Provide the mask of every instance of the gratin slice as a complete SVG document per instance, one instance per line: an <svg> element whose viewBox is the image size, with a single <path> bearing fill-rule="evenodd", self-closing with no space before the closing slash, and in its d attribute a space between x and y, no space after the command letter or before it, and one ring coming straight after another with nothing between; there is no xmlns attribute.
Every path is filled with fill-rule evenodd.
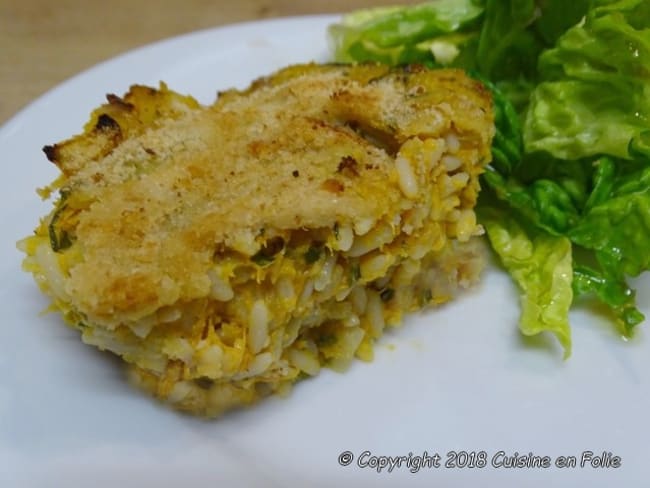
<svg viewBox="0 0 650 488"><path fill-rule="evenodd" d="M444 302L477 279L483 261L479 227L473 211L479 189L478 177L489 160L494 118L488 90L458 70L429 70L414 66L397 69L374 65L294 65L254 82L248 89L223 91L212 106L204 106L161 85L158 89L134 85L124 97L109 95L107 103L94 111L82 134L43 149L62 174L43 194L60 191L53 210L20 245L27 255L23 263L69 324L79 329L85 342L123 357L133 382L179 408L209 417L285 389L303 375L315 375L323 365L343 370L353 357L372 358L372 343L387 325L398 325L403 313Z"/></svg>

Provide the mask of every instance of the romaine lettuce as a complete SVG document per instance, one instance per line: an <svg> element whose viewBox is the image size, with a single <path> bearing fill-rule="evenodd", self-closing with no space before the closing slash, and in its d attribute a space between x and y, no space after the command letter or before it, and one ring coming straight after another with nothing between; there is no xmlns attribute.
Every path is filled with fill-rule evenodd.
<svg viewBox="0 0 650 488"><path fill-rule="evenodd" d="M506 269L521 289L521 307L520 330L525 335L531 336L546 331L553 333L563 347L565 357L569 357L571 350L571 337L568 319L568 312L573 299L571 242L565 237L556 237L532 228L527 229L508 213L495 207L481 209L479 214L482 222L486 229L492 246Z"/></svg>
<svg viewBox="0 0 650 488"><path fill-rule="evenodd" d="M626 158L630 156L628 149L630 142L648 130L650 118L650 3L646 0L623 0L611 2L594 2L594 7L589 10L584 20L561 36L554 47L544 52L539 59L539 76L542 81L533 92L524 130L524 140L527 151L546 151L560 158L572 160L600 154L606 154Z"/></svg>
<svg viewBox="0 0 650 488"><path fill-rule="evenodd" d="M476 35L476 23L484 11L479 0L437 0L409 7L383 7L358 11L344 16L341 23L330 26L329 36L336 59L343 62L362 61L379 61L391 64L418 62L448 64L458 56L462 47L470 43Z"/></svg>

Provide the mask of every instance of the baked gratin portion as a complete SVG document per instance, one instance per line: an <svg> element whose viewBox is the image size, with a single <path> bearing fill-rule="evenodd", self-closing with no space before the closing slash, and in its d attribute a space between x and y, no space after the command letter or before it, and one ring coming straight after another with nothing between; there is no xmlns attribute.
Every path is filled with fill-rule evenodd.
<svg viewBox="0 0 650 488"><path fill-rule="evenodd" d="M485 259L473 208L479 191L478 177L489 160L494 118L489 91L457 70L429 70L414 66L396 69L374 64L353 66L308 64L289 67L253 83L248 89L224 91L210 107L168 89L133 86L125 96L108 95L108 102L94 111L82 134L43 150L62 174L41 196L59 191L53 210L19 246L27 254L23 264L68 323L79 330L84 342L123 357L133 382L167 403L199 415L214 416L230 408L250 404L273 392L285 392L298 378L317 374L323 365L343 370L353 358L372 359L372 345L386 327L399 324L404 313L450 300L460 290L476 281Z"/></svg>

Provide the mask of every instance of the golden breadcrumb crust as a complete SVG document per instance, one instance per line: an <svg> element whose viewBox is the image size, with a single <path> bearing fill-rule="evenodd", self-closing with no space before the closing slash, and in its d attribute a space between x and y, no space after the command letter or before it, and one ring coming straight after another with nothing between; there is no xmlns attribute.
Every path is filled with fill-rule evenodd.
<svg viewBox="0 0 650 488"><path fill-rule="evenodd" d="M159 90L135 85L123 98L111 95L107 103L95 111L83 134L44 150L64 175L60 183L66 211L57 225L76 250L77 262L70 266L67 292L74 308L99 324L139 319L164 306L208 296L211 284L208 274L216 254L227 250L251 256L265 243L265 236L288 229L324 228L399 215L408 204L399 185L394 156L407 140L434 137L453 132L473 143L478 162L486 162L493 133L491 98L483 86L458 70L392 69L379 65L299 65L254 82L248 90L223 92L212 106L200 106L193 98L177 95L162 85Z"/></svg>

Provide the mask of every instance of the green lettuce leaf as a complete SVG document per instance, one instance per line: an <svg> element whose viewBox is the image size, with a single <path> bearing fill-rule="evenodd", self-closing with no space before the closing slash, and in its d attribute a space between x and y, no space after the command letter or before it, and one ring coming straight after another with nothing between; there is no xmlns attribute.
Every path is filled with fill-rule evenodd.
<svg viewBox="0 0 650 488"><path fill-rule="evenodd" d="M579 263L579 259L574 258L573 281L574 296L585 296L594 295L611 310L616 320L621 326L621 332L626 336L631 336L633 328L645 319L644 315L635 307L635 291L630 288L624 279L610 275L592 266Z"/></svg>
<svg viewBox="0 0 650 488"><path fill-rule="evenodd" d="M546 46L553 46L559 38L570 28L579 23L587 12L591 3L590 0L544 0L537 2L541 9L540 14L535 23L535 28L543 40Z"/></svg>
<svg viewBox="0 0 650 488"><path fill-rule="evenodd" d="M492 156L492 165L496 170L505 175L510 174L517 166L521 160L523 148L521 123L513 104L501 89L478 72L471 71L469 74L483 83L492 93L495 129L495 133L491 148Z"/></svg>
<svg viewBox="0 0 650 488"><path fill-rule="evenodd" d="M610 274L620 276L637 276L650 266L650 191L612 198L591 208L583 217L578 224L569 231L568 235L574 243L588 249L594 250L599 263Z"/></svg>
<svg viewBox="0 0 650 488"><path fill-rule="evenodd" d="M582 210L582 219L566 233L580 253L575 256L574 277L574 290L577 295L595 294L598 299L610 308L625 335L631 335L634 326L643 321L644 317L635 305L635 293L626 282L626 276L636 276L650 267L650 166L647 159L642 158L631 161L602 157L594 162L593 181L591 193Z"/></svg>
<svg viewBox="0 0 650 488"><path fill-rule="evenodd" d="M557 44L539 57L539 74L542 81L533 91L524 126L524 144L527 152L546 151L559 158L572 160L602 154L630 158L629 146L636 143L650 127L650 3L646 0L594 1L583 22L573 27L558 39Z"/></svg>
<svg viewBox="0 0 650 488"><path fill-rule="evenodd" d="M498 162L501 140L495 139L493 151L495 162L483 176L484 189L501 202L510 217L526 223L529 232L570 239L574 253L573 288L575 296L593 295L607 307L625 335L631 335L633 327L645 319L635 306L635 293L626 282L626 276L635 276L650 267L650 160L643 151L637 151L637 158L631 161L607 157L569 161L554 158L547 153L524 154L522 163L508 162L507 166ZM509 132L501 126L508 122L496 116L497 133ZM498 89L489 85L494 91L497 105L509 102L498 95ZM517 131L510 131L511 145L517 145ZM496 107L497 113L504 113L503 108ZM484 206L485 198L478 203ZM494 249L499 252L493 240Z"/></svg>
<svg viewBox="0 0 650 488"><path fill-rule="evenodd" d="M481 221L485 227L492 246L506 269L517 284L521 292L520 299L522 310L519 327L523 335L532 336L546 331L554 334L564 349L564 354L567 358L571 352L571 337L568 314L573 299L572 282L572 263L571 242L565 237L552 236L544 232L525 227L505 211L492 207L482 209L479 213Z"/></svg>
<svg viewBox="0 0 650 488"><path fill-rule="evenodd" d="M509 207L530 223L552 235L561 235L577 223L580 218L579 209L587 199L589 172L586 164L568 164L544 154L527 155L523 165L522 135L516 112L507 97L493 83L485 82L493 94L496 132L492 148L493 161L482 178L484 185L492 189L499 200L506 202Z"/></svg>
<svg viewBox="0 0 650 488"><path fill-rule="evenodd" d="M343 62L362 61L378 61L390 64L417 62L432 64L448 65L459 56L466 46L474 45L478 32L476 27L480 18L484 11L480 0L438 0L407 7L383 7L362 10L343 16L341 23L330 26L328 33L332 50L337 61Z"/></svg>
<svg viewBox="0 0 650 488"><path fill-rule="evenodd" d="M565 0L486 0L484 21L482 26L477 56L479 69L483 75L494 81L507 80L516 80L522 78L533 80L537 79L537 61L542 51L547 47L551 47L566 30L579 22L587 11L589 0L573 0L569 3Z"/></svg>
<svg viewBox="0 0 650 488"><path fill-rule="evenodd" d="M504 79L515 79L520 76L529 78L534 76L537 59L544 46L534 30L529 28L533 23L538 15L537 6L535 0L486 0L486 13L481 32L477 54L479 70L481 74L492 80L497 81Z"/></svg>
<svg viewBox="0 0 650 488"><path fill-rule="evenodd" d="M498 198L508 203L511 208L537 227L552 235L562 235L579 221L580 217L570 195L560 184L550 179L538 179L529 185L525 185L513 177L505 179L498 172L489 170L484 175L483 179L495 192Z"/></svg>

